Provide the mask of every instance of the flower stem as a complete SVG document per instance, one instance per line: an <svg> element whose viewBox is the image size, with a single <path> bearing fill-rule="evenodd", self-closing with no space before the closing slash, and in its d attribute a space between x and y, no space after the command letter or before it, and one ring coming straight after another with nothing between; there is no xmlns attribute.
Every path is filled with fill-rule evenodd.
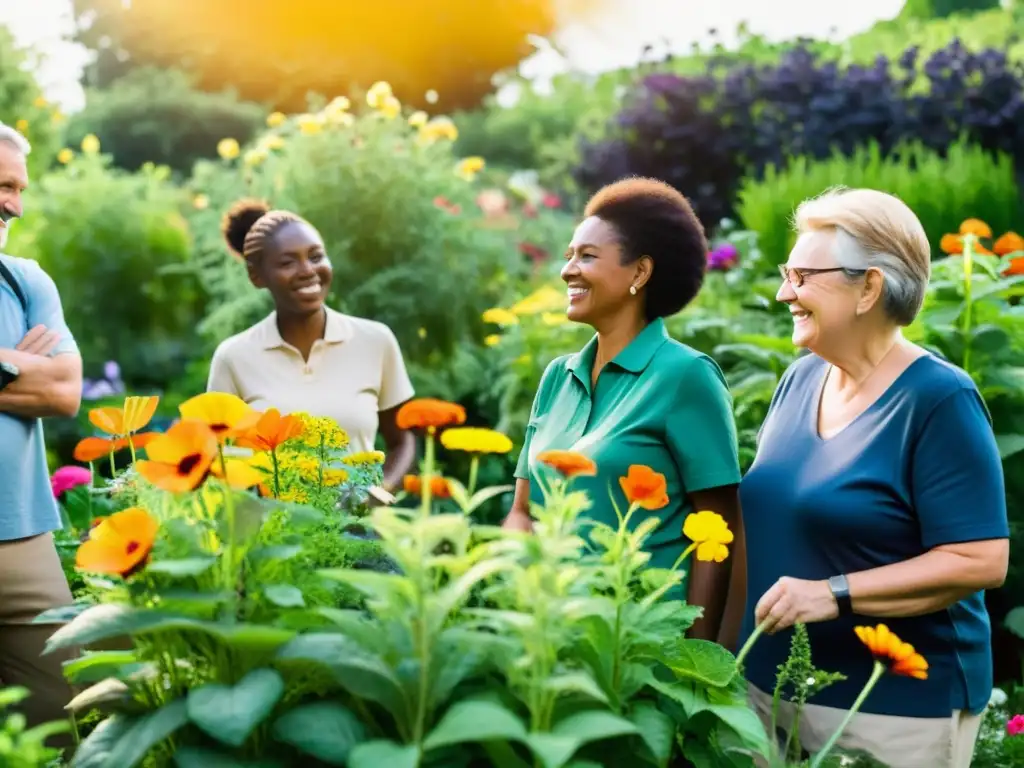
<svg viewBox="0 0 1024 768"><path fill-rule="evenodd" d="M468 496L471 498L475 491L477 480L479 464L479 454L473 453L471 460L469 476Z"/></svg>
<svg viewBox="0 0 1024 768"><path fill-rule="evenodd" d="M971 334L973 322L972 313L973 302L972 297L972 283L974 247L974 239L969 236L966 240L963 255L964 289L964 299L965 305L963 317L963 325L964 347L962 367L970 376L971 352Z"/></svg>
<svg viewBox="0 0 1024 768"><path fill-rule="evenodd" d="M114 456L114 452L112 449L108 455L110 467L111 477L113 480L116 476L116 469Z"/></svg>
<svg viewBox="0 0 1024 768"><path fill-rule="evenodd" d="M134 464L137 458L136 451L133 440L131 435L127 435L127 439L130 450L132 462Z"/></svg>
<svg viewBox="0 0 1024 768"><path fill-rule="evenodd" d="M762 622L757 626L738 653L736 659L737 668L739 668L757 640L764 632L765 622Z"/></svg>
<svg viewBox="0 0 1024 768"><path fill-rule="evenodd" d="M232 489L228 480L228 473L223 446L218 446L219 459L222 471L222 486L224 497L224 509L227 525L227 540L222 543L222 558L223 580L226 588L231 595L230 610L230 615L232 622L236 616L235 598L237 593L234 564L235 528L235 510Z"/></svg>
<svg viewBox="0 0 1024 768"><path fill-rule="evenodd" d="M279 460L277 455L276 448L271 450L271 455L273 467L273 478L274 488L273 486L275 500L280 498L280 483Z"/></svg>
<svg viewBox="0 0 1024 768"><path fill-rule="evenodd" d="M691 543L677 559L673 565L671 570L675 571L692 552L697 548L698 544L696 543Z"/></svg>
<svg viewBox="0 0 1024 768"><path fill-rule="evenodd" d="M432 493L431 481L433 476L435 459L435 455L434 434L433 429L428 429L425 440L425 451L424 468L421 483L421 515L424 519L430 516Z"/></svg>
<svg viewBox="0 0 1024 768"><path fill-rule="evenodd" d="M886 665L876 660L872 674L867 683L835 732L822 749L815 756L809 768L819 768L827 757L838 740L877 682L886 670Z"/></svg>

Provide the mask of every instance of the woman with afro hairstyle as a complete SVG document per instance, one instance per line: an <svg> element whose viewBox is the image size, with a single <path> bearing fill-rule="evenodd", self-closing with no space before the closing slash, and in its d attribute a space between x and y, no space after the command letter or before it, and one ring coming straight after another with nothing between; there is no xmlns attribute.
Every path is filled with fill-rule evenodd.
<svg viewBox="0 0 1024 768"><path fill-rule="evenodd" d="M621 510L627 507L618 482L635 465L645 465L666 477L667 502L656 508L638 510L629 521L632 528L654 516L659 524L647 541L651 567L670 569L691 541L683 534L683 522L692 511L711 510L722 515L736 535L735 550L725 563L693 561L686 583L688 601L704 607L704 615L690 634L732 645L739 630L740 610L725 633L721 633L732 564L736 563L736 588L742 593L742 528L737 499L740 471L731 397L720 369L711 358L669 337L663 318L677 314L698 295L706 269L707 244L702 227L685 198L672 187L653 179L629 178L607 186L592 197L566 251L561 277L567 285L568 319L591 326L597 333L580 352L555 359L545 370L537 392L517 469L515 497L504 527L531 530L530 503L542 501L540 480L545 470L537 456L548 450L569 450L584 454L597 464L596 476L576 478L573 488L587 491L592 504L586 516L616 528L619 523L611 495Z"/></svg>
<svg viewBox="0 0 1024 768"><path fill-rule="evenodd" d="M382 323L342 314L325 305L334 273L319 232L300 216L284 210L272 210L263 201L241 200L225 214L221 229L231 251L243 261L253 286L268 290L276 308L267 318L221 343L213 356L207 390L233 393L259 410L274 407L284 413L299 411L333 419L348 433L353 451L373 450L379 429L385 445L384 488L390 492L399 486L415 460L414 436L396 426L397 409L414 395L398 342L391 330Z"/></svg>

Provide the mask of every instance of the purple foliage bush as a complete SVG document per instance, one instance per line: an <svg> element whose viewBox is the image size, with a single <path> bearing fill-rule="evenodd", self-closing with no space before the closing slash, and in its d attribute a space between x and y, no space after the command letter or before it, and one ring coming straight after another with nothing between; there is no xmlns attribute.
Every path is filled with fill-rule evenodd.
<svg viewBox="0 0 1024 768"><path fill-rule="evenodd" d="M749 174L759 177L769 164L782 168L792 156L826 157L836 151L846 154L873 141L888 155L903 141L915 139L941 154L962 135L987 149L1006 151L1024 168L1024 66L1009 61L1004 51L993 49L971 52L957 40L920 62L917 49L910 48L893 62L880 55L873 66L840 66L800 43L783 54L778 62L769 65L711 60L703 75L686 77L673 74L651 74L644 78L601 140L581 143L581 160L573 176L587 193L628 174L660 177L688 196L709 232L725 217L731 215L740 179Z"/></svg>

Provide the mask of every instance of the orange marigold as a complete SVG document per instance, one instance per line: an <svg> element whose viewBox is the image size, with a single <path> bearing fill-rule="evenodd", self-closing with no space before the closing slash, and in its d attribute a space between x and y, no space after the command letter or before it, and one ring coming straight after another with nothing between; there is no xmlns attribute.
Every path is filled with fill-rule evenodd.
<svg viewBox="0 0 1024 768"><path fill-rule="evenodd" d="M403 429L424 429L432 432L438 428L460 425L465 423L466 416L465 409L460 405L446 401L430 398L418 398L405 403L399 410L396 417L398 428Z"/></svg>
<svg viewBox="0 0 1024 768"><path fill-rule="evenodd" d="M1009 265L1004 272L1004 276L1020 275L1024 275L1024 257L1020 257L1011 260Z"/></svg>
<svg viewBox="0 0 1024 768"><path fill-rule="evenodd" d="M649 511L660 509L667 505L669 501L665 476L646 465L631 465L626 476L620 478L620 485L630 505L635 504Z"/></svg>
<svg viewBox="0 0 1024 768"><path fill-rule="evenodd" d="M592 476L596 474L597 467L594 461L578 452L562 450L549 450L541 453L537 456L537 460L554 469L567 478L578 476Z"/></svg>
<svg viewBox="0 0 1024 768"><path fill-rule="evenodd" d="M992 238L992 231L988 224L981 220L976 218L970 218L963 221L960 226L959 231L961 235L971 234L979 238Z"/></svg>
<svg viewBox="0 0 1024 768"><path fill-rule="evenodd" d="M451 494L449 483L445 478L438 476L432 476L430 479L431 496L436 499L445 499L450 498ZM415 475L406 475L403 479L403 489L408 495L421 496L423 490L422 477Z"/></svg>
<svg viewBox="0 0 1024 768"><path fill-rule="evenodd" d="M963 253L963 240L961 236L954 234L944 234L940 241L940 249L945 253L949 255L958 255Z"/></svg>
<svg viewBox="0 0 1024 768"><path fill-rule="evenodd" d="M1024 251L1024 239L1018 234L1012 231L1008 231L1001 236L993 243L992 250L996 255L1003 256L1020 251Z"/></svg>
<svg viewBox="0 0 1024 768"><path fill-rule="evenodd" d="M924 657L917 653L912 645L903 641L884 624L879 624L875 627L863 626L854 627L858 637L868 648L877 660L886 664L891 673L921 679L927 679L928 664Z"/></svg>

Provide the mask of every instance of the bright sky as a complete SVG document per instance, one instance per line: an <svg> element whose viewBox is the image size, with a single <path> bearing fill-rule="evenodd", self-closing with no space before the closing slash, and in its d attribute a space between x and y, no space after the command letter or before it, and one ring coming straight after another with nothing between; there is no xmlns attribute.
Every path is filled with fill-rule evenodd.
<svg viewBox="0 0 1024 768"><path fill-rule="evenodd" d="M645 44L652 44L659 52L686 52L693 41L707 41L707 29L716 28L724 42L729 42L738 23L746 21L750 30L778 40L803 35L818 37L844 37L864 30L878 20L895 17L905 0L859 0L843 3L825 3L817 0L609 0L607 9L589 23L566 27L555 40L572 68L592 73L634 63ZM77 80L87 57L86 51L64 39L73 27L69 0L0 0L0 24L8 26L21 43L36 46L44 57L36 73L48 97L70 111L82 106L82 94ZM546 77L566 68L566 61L552 51L542 51L522 69L527 76Z"/></svg>

